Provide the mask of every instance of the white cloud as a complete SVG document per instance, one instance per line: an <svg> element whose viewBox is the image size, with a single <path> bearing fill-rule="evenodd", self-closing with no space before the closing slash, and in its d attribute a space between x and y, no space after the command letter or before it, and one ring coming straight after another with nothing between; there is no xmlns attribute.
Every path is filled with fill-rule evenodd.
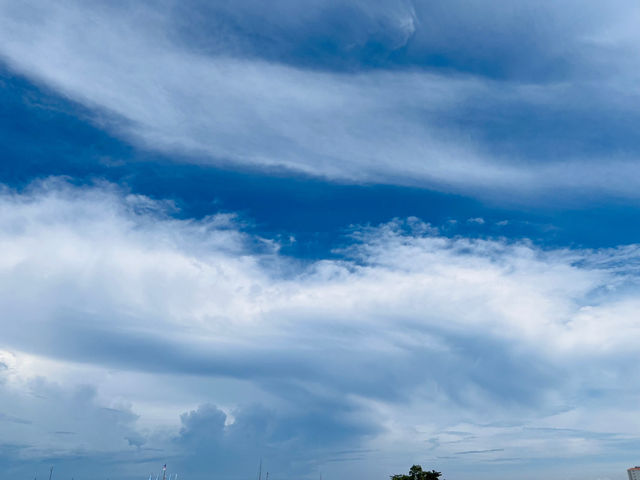
<svg viewBox="0 0 640 480"><path fill-rule="evenodd" d="M522 195L565 187L577 193L585 189L636 197L638 188L634 146L627 148L624 131L611 141L624 141L619 154L592 152L588 139L573 134L586 131L584 125L564 125L565 139L551 123L526 127L538 130L537 141L509 132L494 118L510 111L535 111L552 123L559 110L579 119L585 118L584 105L614 122L634 115L629 106L637 103L629 87L635 67L601 78L596 85L576 77L566 81L535 84L410 71L378 71L349 74L304 69L254 58L234 57L233 49L210 52L189 48L174 37L172 2L127 7L70 1L1 3L0 54L10 67L105 115L95 120L136 143L194 161L245 167L283 168L340 181L397 183L467 191L490 195L506 191ZM547 6L542 10L556 20L550 32L560 35L561 25L574 25L563 34L571 35L571 48L590 52L589 57L637 63L636 58L599 51L583 38L600 34L592 19L606 18L613 28L620 20L617 10L590 5L576 21L574 10ZM398 4L394 9L382 1L367 15L373 25L413 25L416 13L409 4ZM499 38L503 43L520 15L510 9L504 9ZM463 7L449 20L469 33L476 32L463 11ZM618 52L631 41L603 34ZM549 144L533 163L527 159L537 144ZM486 143L483 136L505 136L504 145L492 150L499 142ZM429 44L443 39L430 38L426 26L416 34ZM553 63L554 56L545 51L540 56ZM480 130L463 126L470 122L480 124ZM281 8L291 8L307 18L286 1ZM323 8L308 10L311 17ZM445 39L451 33L439 30ZM245 9L259 8L249 3Z"/></svg>
<svg viewBox="0 0 640 480"><path fill-rule="evenodd" d="M443 237L414 218L356 231L343 260L320 260L301 266L262 246L225 216L200 220L177 220L168 215L166 204L127 194L109 185L79 188L51 180L22 193L5 190L0 197L0 295L3 378L0 401L6 415L32 422L28 428L53 430L35 410L15 400L35 385L51 393L52 408L78 391L90 392L88 404L100 406L126 405L123 430L113 431L121 440L137 431L151 443L156 429L175 428L178 414L210 402L228 411L257 402L274 411L276 420L286 411L289 428L305 432L305 410L318 411L335 430L331 439L350 431L350 441L399 455L400 448L417 455L415 436L432 443L427 458L455 456L450 466L476 464L478 455L455 452L486 450L481 458L556 458L559 448L547 440L555 434L539 428L572 428L572 447L562 450L563 458L581 458L612 449L620 439L635 441L635 427L625 419L636 406L630 399L637 397L638 271L639 248L634 245L602 251L543 250L529 243ZM87 449L100 451L104 439L81 433L64 437L69 449L76 448L75 437ZM474 430L458 444L446 444L447 430ZM13 422L0 441L10 442L9 432L27 425ZM37 441L25 434L25 444Z"/></svg>

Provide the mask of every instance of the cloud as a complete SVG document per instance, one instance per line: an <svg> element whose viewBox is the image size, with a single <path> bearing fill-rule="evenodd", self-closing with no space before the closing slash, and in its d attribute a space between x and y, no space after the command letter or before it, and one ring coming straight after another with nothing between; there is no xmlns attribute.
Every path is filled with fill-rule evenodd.
<svg viewBox="0 0 640 480"><path fill-rule="evenodd" d="M363 468L371 473L402 471L409 460L423 458L443 470L469 469L477 455L456 455L470 460L445 461L459 452L484 451L481 462L518 457L529 463L555 457L579 462L603 452L630 451L637 445L636 425L629 421L639 391L635 382L639 248L635 245L595 251L541 249L530 243L443 236L417 219L397 220L375 227L353 227L349 247L335 253L338 258L301 262L280 255L275 243L260 240L228 214L201 219L175 219L172 204L130 194L108 183L79 188L54 178L19 192L5 189L0 196L0 299L3 354L0 387L3 429L0 443L24 453L37 449L39 458L81 456L83 465L109 457L123 467L123 478L139 476L164 457L198 477L207 474L203 459L218 454L221 472L240 462L239 475L252 474L251 458L263 454L282 472L307 474L318 469L339 476ZM567 428L568 441L547 428Z"/></svg>
<svg viewBox="0 0 640 480"><path fill-rule="evenodd" d="M141 458L148 456L141 441L136 444L135 439L141 439L135 425L137 417L126 402L114 400L106 404L99 399L95 387L89 383L70 386L47 380L43 375L29 371L29 357L22 354L16 355L0 349L0 357L8 360L8 368L0 374L0 422L2 433L0 437L0 465L6 474L23 475L27 472L44 474L54 464L57 475L91 474L98 467L93 461L103 462L108 457L114 458L127 455L129 460L135 455ZM47 362L50 368L56 362Z"/></svg>
<svg viewBox="0 0 640 480"><path fill-rule="evenodd" d="M541 190L552 194L549 199L559 200L559 191L571 196L589 192L635 198L638 113L628 106L637 103L633 89L638 55L632 54L637 34L626 24L639 13L626 2L604 5L590 1L575 8L549 3L497 4L493 6L397 2L312 2L303 8L295 2L280 1L267 8L260 2L174 4L170 2L129 6L69 1L54 4L5 2L2 6L2 58L13 69L94 110L94 122L143 148L164 152L174 159L226 167L286 171L344 182L414 185L486 196L514 195L532 200ZM364 59L375 58L378 51L383 59L368 66Z"/></svg>
<svg viewBox="0 0 640 480"><path fill-rule="evenodd" d="M170 26L171 39L189 50L211 54L232 54L239 57L256 58L295 65L301 65L318 70L325 69L344 71L387 63L407 45L416 31L417 20L415 6L409 1L393 2L382 1L370 2L355 1L349 2L312 0L303 4L289 0L277 0L268 5L255 1L216 3L197 1L186 4L173 4L171 8L175 19Z"/></svg>
<svg viewBox="0 0 640 480"><path fill-rule="evenodd" d="M349 448L352 442L360 442L363 436L377 433L374 425L350 421L343 405L337 403L317 405L305 404L305 409L293 409L289 412L278 412L257 404L247 405L232 412L233 418L229 423L229 416L213 405L205 404L181 416L182 428L173 441L173 446L184 453L178 467L185 474L198 475L215 465L217 471L231 477L244 477L248 472L238 469L238 463L257 467L256 461L261 458L265 459L265 470L277 475L290 474L304 475L318 468L319 463L344 456L339 448Z"/></svg>

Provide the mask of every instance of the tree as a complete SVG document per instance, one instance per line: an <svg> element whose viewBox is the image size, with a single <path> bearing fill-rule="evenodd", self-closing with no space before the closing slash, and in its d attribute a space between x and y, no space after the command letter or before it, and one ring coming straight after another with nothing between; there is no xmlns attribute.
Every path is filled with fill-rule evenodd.
<svg viewBox="0 0 640 480"><path fill-rule="evenodd" d="M413 465L409 470L409 475L399 474L390 476L391 480L439 480L439 478L443 474L434 470L428 471L424 471L420 465Z"/></svg>

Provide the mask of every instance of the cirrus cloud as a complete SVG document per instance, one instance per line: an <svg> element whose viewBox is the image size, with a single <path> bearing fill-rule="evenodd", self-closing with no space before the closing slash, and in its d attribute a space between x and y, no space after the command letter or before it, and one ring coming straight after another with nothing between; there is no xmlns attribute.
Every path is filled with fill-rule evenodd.
<svg viewBox="0 0 640 480"><path fill-rule="evenodd" d="M628 20L639 16L637 7L625 1L604 5L593 1L572 6L548 2L499 3L492 6L409 2L313 2L304 8L283 0L267 8L259 2L215 3L139 3L134 6L69 1L52 4L3 2L0 55L10 68L90 108L95 123L137 145L188 161L233 168L281 170L344 182L413 185L485 196L514 194L541 202L541 190L558 199L558 189L572 196L588 192L627 197L637 196L637 112L629 106L638 103L634 88L638 59L632 48L638 37ZM376 51L382 58L367 65L364 59L376 59Z"/></svg>

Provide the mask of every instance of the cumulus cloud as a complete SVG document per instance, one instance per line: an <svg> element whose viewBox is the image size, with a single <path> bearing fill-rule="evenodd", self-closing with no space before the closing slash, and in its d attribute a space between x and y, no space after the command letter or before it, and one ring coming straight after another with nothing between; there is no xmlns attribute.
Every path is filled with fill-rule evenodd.
<svg viewBox="0 0 640 480"><path fill-rule="evenodd" d="M260 2L138 3L134 6L70 1L60 2L2 2L0 55L9 67L94 110L94 121L135 144L195 162L241 168L281 169L340 181L408 184L487 195L509 192L521 195L564 188L575 194L586 190L635 197L638 191L636 160L638 152L634 86L637 67L636 34L628 24L639 12L627 2L581 2L571 7L550 2L501 2L488 6L456 2L311 2L303 7L297 2L279 1L267 7ZM384 59L367 66L365 60L378 54Z"/></svg>
<svg viewBox="0 0 640 480"><path fill-rule="evenodd" d="M629 418L637 397L638 269L640 250L634 245L599 251L546 250L529 243L447 237L415 218L351 230L351 245L337 253L338 258L301 263L278 254L277 245L255 237L231 216L181 220L172 217L172 205L127 193L109 184L78 188L52 179L21 192L5 189L0 196L0 307L3 312L0 396L3 426L0 443L25 455L34 449L93 452L97 458L114 448L120 457L147 462L167 456L198 478L205 457L218 455L221 471L241 462L240 476L254 471L250 457L265 455L284 473L343 472L363 468L377 473L404 469L405 458L422 458L456 471L479 458L488 465L508 459L582 458L616 448L631 449L637 444L637 426ZM563 450L550 440L561 427L574 446ZM290 447L300 463L279 454ZM133 471L146 473L147 463Z"/></svg>
<svg viewBox="0 0 640 480"><path fill-rule="evenodd" d="M376 433L376 428L369 422L359 422L349 419L349 410L339 402L324 402L318 405L311 402L302 409L292 409L286 412L279 412L258 404L246 405L227 414L213 405L205 404L181 416L182 426L178 434L173 440L173 447L182 452L179 469L190 475L198 475L210 468L213 463L217 472L224 472L225 476L243 478L247 472L238 469L238 463L257 467L256 460L262 458L268 460L264 467L277 476L294 473L298 475L305 475L319 468L323 463L344 457L344 449L356 454L359 448L353 449L353 441L358 446L364 436Z"/></svg>

